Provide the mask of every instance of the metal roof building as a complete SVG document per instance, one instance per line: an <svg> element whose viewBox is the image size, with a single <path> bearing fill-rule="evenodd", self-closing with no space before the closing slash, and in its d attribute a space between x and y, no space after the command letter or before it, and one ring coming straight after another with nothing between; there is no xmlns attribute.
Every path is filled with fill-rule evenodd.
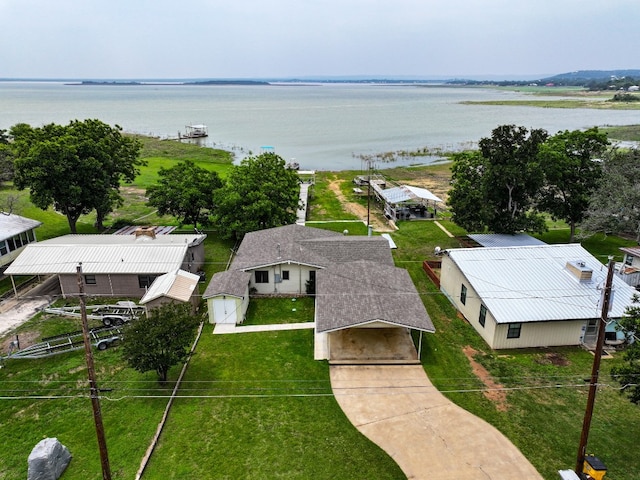
<svg viewBox="0 0 640 480"><path fill-rule="evenodd" d="M441 199L428 190L423 188L405 185L386 189L382 189L378 192L388 203L395 204L411 201L420 200L424 200L438 202L442 202Z"/></svg>
<svg viewBox="0 0 640 480"><path fill-rule="evenodd" d="M155 235L151 230L144 230L139 235L67 235L40 242L29 244L6 270L5 274L10 276L19 275L57 275L63 296L78 294L77 267L81 264L81 272L84 276L85 294L90 295L142 297L155 279L161 275L181 269L190 272L198 271L204 260L204 249L203 242L207 235L199 234L177 235Z"/></svg>
<svg viewBox="0 0 640 480"><path fill-rule="evenodd" d="M136 237L131 235L67 235L28 245L13 263L6 270L5 275L33 275L75 273L77 265L82 262L82 272L88 274L109 273L131 274L138 273L164 273L180 268L189 248L202 242L207 235L162 235L152 238L145 236Z"/></svg>
<svg viewBox="0 0 640 480"><path fill-rule="evenodd" d="M502 247L525 246L546 245L546 243L529 235L522 233L517 234L469 234L468 237L484 247Z"/></svg>
<svg viewBox="0 0 640 480"><path fill-rule="evenodd" d="M160 276L155 280L141 299L139 303L151 308L173 301L184 302L191 302L196 307L198 302L197 293L197 286L200 279L198 275L178 269Z"/></svg>
<svg viewBox="0 0 640 480"><path fill-rule="evenodd" d="M8 213L0 212L0 242L11 237L35 228L41 225L42 222L17 215Z"/></svg>
<svg viewBox="0 0 640 480"><path fill-rule="evenodd" d="M10 213L0 212L0 271L6 265L10 264L20 253L26 245L37 241L35 231L36 228L40 226L42 222Z"/></svg>
<svg viewBox="0 0 640 480"><path fill-rule="evenodd" d="M607 272L605 266L578 244L514 247L448 249L443 256L441 275L441 289L468 320L493 348L512 348L557 345L577 345L590 333L600 315L600 299ZM609 318L621 318L636 290L614 276L614 296Z"/></svg>

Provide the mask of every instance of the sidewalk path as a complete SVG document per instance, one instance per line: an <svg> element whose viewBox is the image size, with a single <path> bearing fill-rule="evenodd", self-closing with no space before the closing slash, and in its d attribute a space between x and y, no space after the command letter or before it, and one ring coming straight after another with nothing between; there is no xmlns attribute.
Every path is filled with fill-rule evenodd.
<svg viewBox="0 0 640 480"><path fill-rule="evenodd" d="M331 382L335 397L344 412L350 420L362 433L388 453L398 464L409 479L440 480L543 480L526 458L507 438L491 425L454 404L438 391L431 383L421 365L381 365L339 366L331 365L330 370Z"/></svg>
<svg viewBox="0 0 640 480"><path fill-rule="evenodd" d="M223 324L217 323L215 325L213 333L218 334L249 333L254 332L269 331L288 330L311 329L315 328L315 322L303 322L299 323L278 324L262 325L254 325L246 326L231 324Z"/></svg>

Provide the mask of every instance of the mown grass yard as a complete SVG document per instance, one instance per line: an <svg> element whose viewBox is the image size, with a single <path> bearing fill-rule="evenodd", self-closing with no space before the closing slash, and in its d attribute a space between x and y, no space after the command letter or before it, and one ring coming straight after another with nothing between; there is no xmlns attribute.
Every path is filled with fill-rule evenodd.
<svg viewBox="0 0 640 480"><path fill-rule="evenodd" d="M388 455L363 437L346 419L331 394L327 363L313 361L313 333L309 330L212 336L210 325L206 325L163 435L143 478L172 478L401 479L403 474ZM548 480L557 479L557 469L573 468L586 401L586 384L592 360L591 354L579 348L554 348L492 352L422 271L422 260L433 257L435 245L443 249L460 245L432 222L399 222L399 230L391 234L398 247L393 254L396 264L409 272L438 331L424 337L422 363L432 381L448 398L502 430ZM0 396L25 398L3 399L0 411L0 437L4 439L0 460L0 478L9 480L25 478L27 457L32 447L45 436L58 437L75 456L62 480L102 478L81 351L41 360L8 360L0 371ZM133 478L163 411L178 368L172 369L168 386L159 386L153 374L141 375L123 364L117 349L96 353L99 386L104 389L102 407L114 478ZM621 361L620 354L604 361L588 449L608 464L610 480L635 480L640 469L637 441L640 436L639 409L619 394L609 376L610 367ZM353 220L326 185L338 178L348 183L355 172L319 172L311 207L311 219L324 222L312 226L363 235L367 228L331 220ZM262 299L251 303L247 325L313 320L313 303L310 298L295 299ZM226 268L233 243L219 240L215 231L207 231L205 270L208 278ZM73 321L38 317L16 331L33 339L77 328ZM37 234L40 239L69 233L64 217L29 207L20 213L46 222ZM618 247L634 243L612 236L596 236L583 240L584 247L604 262L609 254L619 255ZM406 169L407 182L446 177L446 165L431 169ZM568 229L556 225L540 238L550 243L568 242ZM142 197L132 195L124 218L136 218L146 212ZM447 220L439 222L456 236L467 233ZM91 217L78 223L81 232L94 233ZM486 378L473 373L471 361L483 366ZM403 181L403 169L393 169L393 180ZM487 391L488 378L502 387ZM16 192L5 188L0 195L10 196ZM23 191L20 201L29 204Z"/></svg>
<svg viewBox="0 0 640 480"><path fill-rule="evenodd" d="M309 330L221 335L211 335L212 327L207 326L192 360L180 395L194 397L179 399L173 407L170 420L143 478L152 479L210 478L215 479L310 479L400 479L405 477L392 459L358 432L349 422L332 396L327 363L313 361L313 331Z"/></svg>

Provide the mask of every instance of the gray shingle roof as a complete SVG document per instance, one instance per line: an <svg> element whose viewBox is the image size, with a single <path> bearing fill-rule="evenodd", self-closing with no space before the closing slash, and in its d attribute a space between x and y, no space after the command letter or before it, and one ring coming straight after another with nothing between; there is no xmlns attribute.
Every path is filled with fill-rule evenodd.
<svg viewBox="0 0 640 480"><path fill-rule="evenodd" d="M220 272L214 274L202 297L205 299L220 295L229 295L239 297L245 296L251 275L249 272L229 270L230 271Z"/></svg>
<svg viewBox="0 0 640 480"><path fill-rule="evenodd" d="M347 263L330 265L326 269L318 271L316 281L316 328L318 332L328 332L378 321L434 333L434 327L418 293L407 271L393 266L367 261L358 261Z"/></svg>
<svg viewBox="0 0 640 480"><path fill-rule="evenodd" d="M288 262L323 267L334 262L342 262L363 259L369 259L383 263L393 264L391 253L387 241L379 237L345 236L340 233L298 225L288 225L249 233L245 236L231 265L231 269L242 270Z"/></svg>
<svg viewBox="0 0 640 480"><path fill-rule="evenodd" d="M301 245L324 259L323 267L331 263L341 263L362 260L368 260L387 265L393 265L393 259L388 241L382 237L378 236L366 237L368 236L343 236L341 235L337 237L325 238L320 238L300 241Z"/></svg>

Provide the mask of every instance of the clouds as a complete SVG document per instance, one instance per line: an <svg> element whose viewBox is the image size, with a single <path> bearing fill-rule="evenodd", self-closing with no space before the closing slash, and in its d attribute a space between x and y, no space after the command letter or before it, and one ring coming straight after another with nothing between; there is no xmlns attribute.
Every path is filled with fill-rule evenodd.
<svg viewBox="0 0 640 480"><path fill-rule="evenodd" d="M558 73L574 69L637 68L634 49L640 42L640 35L634 24L640 16L640 3L635 0L608 0L605 4L591 0L458 0L454 2L426 0L297 0L195 0L186 2L171 0L0 0L0 77L161 78L208 77L271 77L315 75L414 75L418 76Z"/></svg>

